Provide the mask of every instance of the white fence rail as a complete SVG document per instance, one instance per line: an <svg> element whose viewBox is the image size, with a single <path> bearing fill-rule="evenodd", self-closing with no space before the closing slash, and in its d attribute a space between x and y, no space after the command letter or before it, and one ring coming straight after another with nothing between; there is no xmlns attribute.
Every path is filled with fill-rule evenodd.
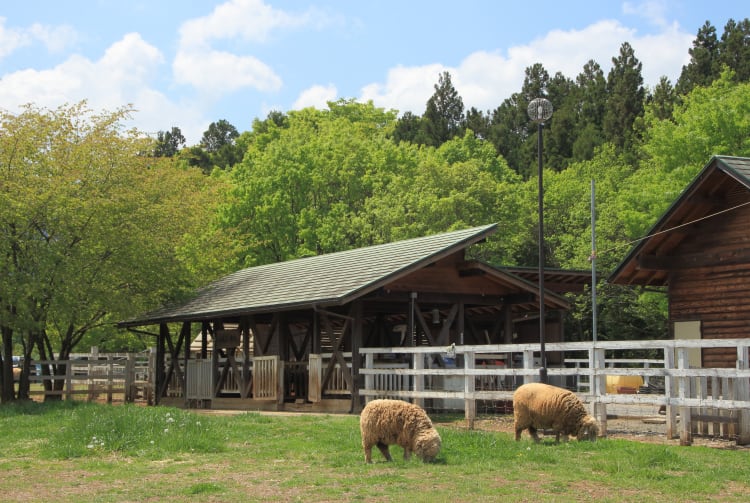
<svg viewBox="0 0 750 503"><path fill-rule="evenodd" d="M671 439L679 436L681 444L691 445L693 435L705 432L705 424L719 425L741 444L750 444L750 368L748 361L750 339L717 339L709 340L620 341L557 343L546 343L546 353L563 352L568 363L547 369L549 382L575 390L588 405L606 433L607 410L629 405L652 405L664 408L667 434ZM367 398L394 397L412 400L423 405L425 399L444 400L461 403L471 427L476 416L476 402L484 400L510 401L515 388L523 382L539 381L538 357L540 344L517 345L485 345L477 346L360 348L366 360L360 372L364 377L364 386L359 393ZM688 363L690 351L707 348L733 348L737 351L736 368L691 368ZM645 383L661 382L663 386L645 393L615 394L607 392L607 376L641 376ZM384 376L400 376L411 385L398 389L386 389L380 384ZM650 353L660 357L606 359L607 352ZM384 361L398 354L401 364L388 366ZM449 368L439 362L459 360L458 368ZM408 368L403 368L403 361L409 362Z"/></svg>

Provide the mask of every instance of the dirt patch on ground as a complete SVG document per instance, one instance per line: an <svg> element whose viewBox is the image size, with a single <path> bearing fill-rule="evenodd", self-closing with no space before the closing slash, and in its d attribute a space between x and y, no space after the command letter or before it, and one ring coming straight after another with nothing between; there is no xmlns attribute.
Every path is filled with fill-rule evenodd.
<svg viewBox="0 0 750 503"><path fill-rule="evenodd" d="M662 417L630 418L607 418L607 438L614 439L619 439L660 444L680 446L680 438L668 439L666 433L666 420ZM504 432L514 436L513 418L510 414L501 416L487 417L474 420L474 428L479 430ZM693 435L693 445L735 450L739 449L750 450L750 446L738 446L734 440ZM433 421L439 425L460 428L467 428L467 422L463 419L445 422ZM528 436L528 431L523 433Z"/></svg>

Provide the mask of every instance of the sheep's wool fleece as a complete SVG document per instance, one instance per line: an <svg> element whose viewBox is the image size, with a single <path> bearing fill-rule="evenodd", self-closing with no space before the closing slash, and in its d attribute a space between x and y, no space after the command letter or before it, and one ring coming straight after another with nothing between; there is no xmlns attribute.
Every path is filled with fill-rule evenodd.
<svg viewBox="0 0 750 503"><path fill-rule="evenodd" d="M362 444L367 457L373 446L379 446L381 451L389 445L397 445L403 448L406 460L413 451L421 460L433 460L438 453L441 445L441 439L428 416L422 408L416 405L400 400L378 399L368 403L363 410L360 417L360 426L362 437Z"/></svg>
<svg viewBox="0 0 750 503"><path fill-rule="evenodd" d="M595 423L594 418L590 416L581 400L571 391L554 386L541 383L529 383L519 387L515 392L513 398L515 428L517 433L527 428L540 429L552 429L561 434L578 436L583 427Z"/></svg>

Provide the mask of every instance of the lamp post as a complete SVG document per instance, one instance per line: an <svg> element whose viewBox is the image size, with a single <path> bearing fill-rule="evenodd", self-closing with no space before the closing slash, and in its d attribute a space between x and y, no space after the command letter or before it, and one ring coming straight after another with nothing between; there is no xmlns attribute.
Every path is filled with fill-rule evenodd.
<svg viewBox="0 0 750 503"><path fill-rule="evenodd" d="M543 207L544 207L542 152L543 152L543 123L552 116L553 108L549 100L542 98L535 98L528 104L527 113L530 119L538 124L538 216L539 226L538 247L539 263L538 267L539 299L539 324L540 356L541 360L539 372L541 383L547 383L547 367L545 345L545 316L544 293L544 264L545 260L544 243Z"/></svg>

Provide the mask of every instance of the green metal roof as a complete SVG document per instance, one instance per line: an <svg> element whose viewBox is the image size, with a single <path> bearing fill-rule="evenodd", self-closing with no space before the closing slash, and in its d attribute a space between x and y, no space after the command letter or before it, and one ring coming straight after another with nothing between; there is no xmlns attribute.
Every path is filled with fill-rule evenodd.
<svg viewBox="0 0 750 503"><path fill-rule="evenodd" d="M120 322L119 326L138 326L175 321L197 320L212 316L242 314L319 306L343 305L400 277L484 239L496 230L497 223L463 230L362 248L248 268L228 275L199 290L194 298L180 305L164 307L133 319Z"/></svg>

